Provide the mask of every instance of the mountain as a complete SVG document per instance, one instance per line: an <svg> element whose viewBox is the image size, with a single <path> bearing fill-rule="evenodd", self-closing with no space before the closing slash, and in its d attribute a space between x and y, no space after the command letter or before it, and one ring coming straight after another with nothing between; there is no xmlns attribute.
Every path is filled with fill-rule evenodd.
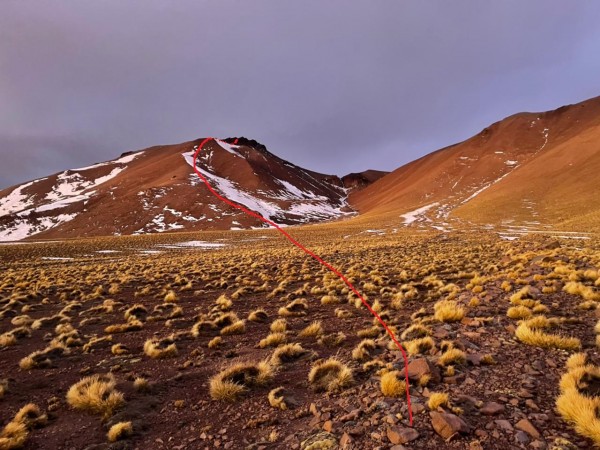
<svg viewBox="0 0 600 450"><path fill-rule="evenodd" d="M0 191L0 241L18 240L31 237L42 238L134 234L181 230L236 229L265 226L262 222L224 203L213 195L193 171L193 155L201 139L180 144L153 147L141 151L125 153L118 159L77 169L68 170ZM259 142L243 138L230 138L223 140L210 140L198 156L198 168L214 188L224 196L282 225L290 225L321 221L354 214L347 202L348 193L367 184L381 175L371 170L359 175L356 182L344 181L337 176L321 174L301 168L273 155Z"/></svg>
<svg viewBox="0 0 600 450"><path fill-rule="evenodd" d="M383 220L391 225L446 230L473 227L493 228L507 235L549 230L594 231L600 222L600 105L600 96L574 105L564 106L553 111L540 113L519 113L493 124L466 141L444 148L399 168L365 188L350 195L350 202L363 216L361 220Z"/></svg>

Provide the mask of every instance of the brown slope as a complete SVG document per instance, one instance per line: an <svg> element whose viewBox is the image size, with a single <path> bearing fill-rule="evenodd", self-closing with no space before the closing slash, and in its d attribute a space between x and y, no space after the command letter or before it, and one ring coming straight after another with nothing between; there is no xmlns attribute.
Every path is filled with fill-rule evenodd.
<svg viewBox="0 0 600 450"><path fill-rule="evenodd" d="M262 223L215 198L200 181L191 166L194 151L201 139L180 144L154 147L115 160L85 168L67 171L25 184L0 191L0 240L14 240L35 236L35 239L120 234L131 234L164 231L261 227ZM296 224L331 219L351 212L345 201L346 193L340 178L305 170L275 156L254 141L240 139L240 145L233 147L225 142L209 141L198 157L198 166L215 189L226 197L264 215L281 224Z"/></svg>
<svg viewBox="0 0 600 450"><path fill-rule="evenodd" d="M437 151L400 168L361 191L350 195L351 204L367 217L394 217L427 205L434 205L416 221L446 224L460 220L478 223L496 223L509 220L549 223L553 225L574 221L573 216L595 218L599 203L593 195L598 189L598 177L591 176L598 168L600 157L598 149L598 127L600 123L600 96L578 104L567 106L545 113L522 113L514 115L492 125L466 141ZM541 207L534 215L528 202L520 207L516 207L529 197Z"/></svg>

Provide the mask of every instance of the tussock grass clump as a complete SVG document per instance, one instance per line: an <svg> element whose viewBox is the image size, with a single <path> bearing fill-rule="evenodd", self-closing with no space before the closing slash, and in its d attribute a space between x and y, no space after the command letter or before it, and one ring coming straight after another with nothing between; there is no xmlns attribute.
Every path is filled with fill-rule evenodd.
<svg viewBox="0 0 600 450"><path fill-rule="evenodd" d="M440 407L449 407L450 403L449 396L447 393L438 392L434 392L430 394L428 402L428 408L433 411L437 410Z"/></svg>
<svg viewBox="0 0 600 450"><path fill-rule="evenodd" d="M206 320L202 320L195 323L192 328L191 332L193 337L197 338L201 336L207 336L214 335L218 328L216 324L212 321Z"/></svg>
<svg viewBox="0 0 600 450"><path fill-rule="evenodd" d="M580 348L581 344L580 340L574 337L566 337L558 335L546 333L543 331L530 327L527 323L523 322L518 325L515 334L518 340L528 345L546 348L555 348L567 350L575 350Z"/></svg>
<svg viewBox="0 0 600 450"><path fill-rule="evenodd" d="M29 431L26 425L17 421L10 421L0 433L0 449L5 450L11 450L23 447L27 441L29 435Z"/></svg>
<svg viewBox="0 0 600 450"><path fill-rule="evenodd" d="M396 397L396 398L404 396L406 392L406 383L400 371L389 371L382 374L380 381L380 388L382 393L387 397Z"/></svg>
<svg viewBox="0 0 600 450"><path fill-rule="evenodd" d="M296 343L289 343L291 344L286 344L279 347L274 351L270 359L271 363L276 366L293 361L307 354L307 352L300 344Z"/></svg>
<svg viewBox="0 0 600 450"><path fill-rule="evenodd" d="M17 339L15 335L10 331L0 335L0 349L3 348L16 345L17 341Z"/></svg>
<svg viewBox="0 0 600 450"><path fill-rule="evenodd" d="M371 358L371 352L375 350L376 344L374 340L370 339L364 339L353 349L352 354L352 358L359 361L363 361L367 359Z"/></svg>
<svg viewBox="0 0 600 450"><path fill-rule="evenodd" d="M83 347L83 351L87 353L92 351L94 349L100 348L104 348L108 347L112 345L112 334L107 336L99 337L92 337Z"/></svg>
<svg viewBox="0 0 600 450"><path fill-rule="evenodd" d="M307 314L308 306L306 300L302 299L296 299L291 302L286 306L279 309L278 314L285 317L294 316L303 316Z"/></svg>
<svg viewBox="0 0 600 450"><path fill-rule="evenodd" d="M364 339L365 338L377 338L382 333L383 329L383 328L377 325L374 325L368 328L362 329L357 332L357 336Z"/></svg>
<svg viewBox="0 0 600 450"><path fill-rule="evenodd" d="M270 327L270 331L275 333L276 332L282 333L286 331L287 329L287 321L284 319L277 319L271 323Z"/></svg>
<svg viewBox="0 0 600 450"><path fill-rule="evenodd" d="M164 298L164 302L167 303L173 303L177 301L178 301L178 297L176 293L172 290L169 290L165 296Z"/></svg>
<svg viewBox="0 0 600 450"><path fill-rule="evenodd" d="M402 340L411 340L428 336L432 334L432 330L421 324L417 323L408 327L400 336Z"/></svg>
<svg viewBox="0 0 600 450"><path fill-rule="evenodd" d="M261 361L257 363L247 362L238 362L225 369L210 379L210 395L214 400L235 401L251 387L265 385L272 379L274 372L273 366L266 361Z"/></svg>
<svg viewBox="0 0 600 450"><path fill-rule="evenodd" d="M256 310L251 312L248 317L248 320L254 322L266 322L268 319L268 315L264 309L258 309Z"/></svg>
<svg viewBox="0 0 600 450"><path fill-rule="evenodd" d="M465 315L465 309L456 302L451 300L443 300L438 302L434 306L434 318L441 322L455 322L459 321L463 319Z"/></svg>
<svg viewBox="0 0 600 450"><path fill-rule="evenodd" d="M583 283L571 281L565 284L563 291L573 295L581 296L585 300L600 302L600 293L596 292L593 288L585 285Z"/></svg>
<svg viewBox="0 0 600 450"><path fill-rule="evenodd" d="M270 391L268 395L268 400L270 405L275 408L283 410L287 410L288 408L287 404L285 403L285 399L283 395L284 387L279 387Z"/></svg>
<svg viewBox="0 0 600 450"><path fill-rule="evenodd" d="M116 409L122 406L125 402L123 394L115 389L116 381L112 374L104 374L85 377L70 388L66 397L68 403L74 408L79 410L86 411L96 414L101 414L106 418L110 417Z"/></svg>
<svg viewBox="0 0 600 450"><path fill-rule="evenodd" d="M464 364L466 361L466 357L465 353L461 350L456 348L450 348L440 355L438 360L438 364L442 366L446 366L452 364L454 365L459 364Z"/></svg>
<svg viewBox="0 0 600 450"><path fill-rule="evenodd" d="M512 319L526 319L532 316L532 312L528 307L520 305L516 306L514 306L509 308L507 311L507 317L508 317Z"/></svg>
<svg viewBox="0 0 600 450"><path fill-rule="evenodd" d="M133 434L133 426L131 421L126 422L120 422L112 425L107 434L108 442L114 442L125 439Z"/></svg>
<svg viewBox="0 0 600 450"><path fill-rule="evenodd" d="M19 367L24 370L30 370L36 368L45 368L52 367L55 360L67 352L66 348L61 346L56 346L52 347L49 347L41 351L36 351L21 359L19 363Z"/></svg>
<svg viewBox="0 0 600 450"><path fill-rule="evenodd" d="M142 322L136 319L131 319L133 320L126 322L128 323L110 325L104 328L105 333L110 334L130 332L137 331L141 330L144 326Z"/></svg>
<svg viewBox="0 0 600 450"><path fill-rule="evenodd" d="M435 344L434 340L429 336L426 337L415 339L401 343L406 350L411 356L422 354L434 348ZM397 348L393 342L393 348Z"/></svg>
<svg viewBox="0 0 600 450"><path fill-rule="evenodd" d="M351 311L341 308L337 308L336 307L335 312L336 317L341 318L341 319L353 317L353 313Z"/></svg>
<svg viewBox="0 0 600 450"><path fill-rule="evenodd" d="M217 348L221 345L222 345L222 338L219 336L218 336L209 341L209 342L207 345L208 348L212 349Z"/></svg>
<svg viewBox="0 0 600 450"><path fill-rule="evenodd" d="M352 370L336 358L329 358L329 359L316 362L312 367L308 377L309 382L313 388L317 391L338 392L349 386L354 382L353 377Z"/></svg>
<svg viewBox="0 0 600 450"><path fill-rule="evenodd" d="M46 414L42 413L39 407L33 403L29 403L20 409L15 416L13 420L15 422L23 423L28 428L36 428L44 426L47 424L48 418Z"/></svg>
<svg viewBox="0 0 600 450"><path fill-rule="evenodd" d="M300 332L298 336L301 337L316 337L322 335L324 332L322 325L320 321L314 321Z"/></svg>
<svg viewBox="0 0 600 450"><path fill-rule="evenodd" d="M114 355L118 356L128 354L130 353L130 350L123 344L120 343L112 345L111 349L111 353Z"/></svg>
<svg viewBox="0 0 600 450"><path fill-rule="evenodd" d="M144 351L146 355L154 359L163 359L172 357L176 356L178 352L176 344L172 338L164 338L162 339L150 339L145 342L144 347Z"/></svg>
<svg viewBox="0 0 600 450"><path fill-rule="evenodd" d="M124 319L128 322L136 320L141 321L145 320L145 319L148 314L148 310L144 305L140 304L136 304L126 310L124 314Z"/></svg>
<svg viewBox="0 0 600 450"><path fill-rule="evenodd" d="M6 379L0 379L0 399L2 399L7 391L8 391L8 380Z"/></svg>
<svg viewBox="0 0 600 450"><path fill-rule="evenodd" d="M271 333L266 337L259 342L258 347L262 348L271 347L277 347L286 343L287 341L287 334L279 332Z"/></svg>
<svg viewBox="0 0 600 450"><path fill-rule="evenodd" d="M340 332L322 335L322 336L318 338L317 343L329 347L334 347L342 345L346 339L346 335L340 331Z"/></svg>
<svg viewBox="0 0 600 450"><path fill-rule="evenodd" d="M143 377L136 377L134 380L133 385L135 390L139 392L148 392L150 389L150 383L147 378Z"/></svg>
<svg viewBox="0 0 600 450"><path fill-rule="evenodd" d="M577 433L590 439L598 446L600 446L600 417L598 412L600 411L600 397L597 393L598 385L600 385L600 367L590 364L571 368L561 379L560 384L560 394L556 401L557 410L564 420L571 424Z"/></svg>
<svg viewBox="0 0 600 450"><path fill-rule="evenodd" d="M341 303L341 301L337 296L333 295L326 295L321 298L321 305L337 304Z"/></svg>
<svg viewBox="0 0 600 450"><path fill-rule="evenodd" d="M239 320L227 326L222 329L221 328L220 334L223 335L227 335L244 334L246 330L245 327L245 321L241 320Z"/></svg>
<svg viewBox="0 0 600 450"><path fill-rule="evenodd" d="M215 301L215 305L222 311L226 311L230 309L233 305L233 303L226 295L222 295Z"/></svg>

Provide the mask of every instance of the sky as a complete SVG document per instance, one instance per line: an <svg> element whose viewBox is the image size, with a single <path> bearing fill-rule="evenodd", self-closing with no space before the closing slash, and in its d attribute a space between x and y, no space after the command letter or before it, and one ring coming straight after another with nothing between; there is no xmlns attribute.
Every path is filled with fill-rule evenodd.
<svg viewBox="0 0 600 450"><path fill-rule="evenodd" d="M271 152L305 168L338 175L370 169L391 170L442 147L467 139L492 123L519 111L544 111L600 95L600 2L563 0L507 0L492 2L477 0L361 0L211 0L100 0L1 0L0 9L0 189L52 173L118 157L122 152L206 137L246 136L264 143Z"/></svg>

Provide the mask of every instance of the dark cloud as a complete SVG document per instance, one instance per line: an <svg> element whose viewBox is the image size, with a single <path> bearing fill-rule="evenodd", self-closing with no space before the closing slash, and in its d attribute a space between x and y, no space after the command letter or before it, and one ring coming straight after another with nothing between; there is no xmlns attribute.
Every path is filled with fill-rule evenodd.
<svg viewBox="0 0 600 450"><path fill-rule="evenodd" d="M0 7L0 188L63 169L113 158L127 150L207 136L244 135L259 140L280 156L317 171L342 174L367 168L391 169L436 149L469 137L490 123L517 111L550 109L599 95L600 60L595 56L600 49L600 3L546 0L487 2L473 1L389 1L309 0L298 2L275 0L238 1L160 0L83 2L76 0L5 0Z"/></svg>

